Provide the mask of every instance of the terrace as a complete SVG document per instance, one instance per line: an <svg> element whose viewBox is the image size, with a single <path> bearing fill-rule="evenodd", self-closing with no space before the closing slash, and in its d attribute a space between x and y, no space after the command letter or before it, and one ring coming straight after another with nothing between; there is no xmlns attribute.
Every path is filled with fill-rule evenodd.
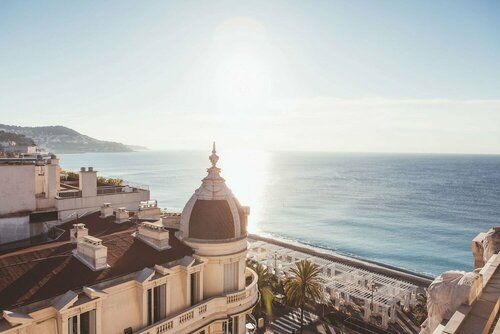
<svg viewBox="0 0 500 334"><path fill-rule="evenodd" d="M97 186L96 196L110 195L128 193L136 193L142 191L148 191L149 187L146 185L140 185L127 182L125 185L109 185ZM75 187L75 182L66 182L60 184L61 188L57 195L56 199L77 198L82 197L82 191L78 186L77 181Z"/></svg>
<svg viewBox="0 0 500 334"><path fill-rule="evenodd" d="M208 299L203 301L180 313L166 318L157 323L143 329L135 332L135 334L152 334L173 333L192 332L207 325L207 319L218 320L222 315L229 314L237 314L249 309L248 304L251 308L257 303L259 296L257 284L258 276L252 269L247 268L245 273L247 277L252 278L246 280L246 286L243 290ZM252 324L254 329L256 324Z"/></svg>
<svg viewBox="0 0 500 334"><path fill-rule="evenodd" d="M407 282L342 263L283 247L260 240L254 241L250 239L248 250L248 258L252 259L271 269L282 278L286 277L290 268L300 261L306 259L319 266L323 283L325 298L332 302L337 308L343 305L350 305L359 308L367 322L373 314L381 317L382 326L387 327L389 322L397 322L397 307L410 307L416 305L417 286Z"/></svg>

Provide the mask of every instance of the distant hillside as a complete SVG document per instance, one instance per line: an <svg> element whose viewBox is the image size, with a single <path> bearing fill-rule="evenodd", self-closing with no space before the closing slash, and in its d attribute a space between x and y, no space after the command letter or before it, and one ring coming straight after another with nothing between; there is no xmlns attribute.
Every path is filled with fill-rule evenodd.
<svg viewBox="0 0 500 334"><path fill-rule="evenodd" d="M50 152L57 153L73 153L96 152L129 152L134 150L130 147L121 143L99 140L82 134L72 129L62 126L52 126L30 127L13 126L0 124L0 130L25 136L33 139L38 146L43 148Z"/></svg>
<svg viewBox="0 0 500 334"><path fill-rule="evenodd" d="M17 146L34 146L35 142L30 138L26 137L25 135L7 132L0 130L0 146L5 146L1 144L5 144L6 147L8 143L13 143Z"/></svg>

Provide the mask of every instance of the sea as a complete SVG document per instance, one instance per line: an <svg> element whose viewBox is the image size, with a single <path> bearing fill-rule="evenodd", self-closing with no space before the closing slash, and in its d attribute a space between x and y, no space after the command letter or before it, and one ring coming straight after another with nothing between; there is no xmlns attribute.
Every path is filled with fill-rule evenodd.
<svg viewBox="0 0 500 334"><path fill-rule="evenodd" d="M471 240L479 233L500 224L500 155L453 155L407 154L266 152L254 151L219 151L219 166L228 185L241 203L251 207L249 226L250 232L297 242L434 276L448 270L472 270L473 262L470 248ZM186 151L142 151L144 152L59 154L62 169L77 171L83 166L95 168L101 176L122 178L130 183L148 185L153 199L157 199L160 207L179 212L201 182L210 164L208 158L210 152Z"/></svg>

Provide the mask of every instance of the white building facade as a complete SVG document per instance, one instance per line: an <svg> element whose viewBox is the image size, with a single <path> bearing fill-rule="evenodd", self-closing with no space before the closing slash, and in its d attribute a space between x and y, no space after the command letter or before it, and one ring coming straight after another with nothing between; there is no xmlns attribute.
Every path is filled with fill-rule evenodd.
<svg viewBox="0 0 500 334"><path fill-rule="evenodd" d="M100 212L85 216L76 224L72 221L61 225L67 232L67 239L41 246L33 246L0 255L0 277L8 277L0 282L0 334L58 333L63 334L120 334L124 333L147 334L171 333L238 334L247 333L247 322L253 321L250 315L259 297L256 273L245 266L247 251L246 221L249 209L241 206L225 184L216 165L217 159L215 148L211 156L212 165L201 186L187 203L176 224L172 224L172 219L148 219L120 221L118 211L110 216L106 205ZM152 208L145 206L144 211Z"/></svg>
<svg viewBox="0 0 500 334"><path fill-rule="evenodd" d="M79 173L79 180L74 186L69 182L61 182L61 169L57 157L53 155L49 157L10 159L0 159L0 244L29 238L38 235L46 230L47 224L57 225L77 215L98 211L104 203L109 203L113 208L125 207L129 210L134 211L138 210L141 201L146 201L150 199L149 189L144 186L137 187L125 186L115 186L97 187L97 173L92 167L86 168L82 167Z"/></svg>

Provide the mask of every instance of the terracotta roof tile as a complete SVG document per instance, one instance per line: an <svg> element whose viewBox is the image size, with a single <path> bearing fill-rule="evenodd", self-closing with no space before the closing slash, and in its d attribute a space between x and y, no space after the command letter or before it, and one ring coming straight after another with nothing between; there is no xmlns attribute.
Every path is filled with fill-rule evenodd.
<svg viewBox="0 0 500 334"><path fill-rule="evenodd" d="M13 308L60 295L69 290L77 290L83 287L138 271L146 267L152 267L156 264L161 264L182 258L193 253L192 249L179 241L174 235L175 230L171 230L170 237L170 250L158 251L131 236L135 229L134 223L130 222L118 225L114 223L114 217L103 219L98 218L99 212L79 219L78 223L85 223L90 235L100 238L108 249L107 262L111 267L95 273L71 255L74 248L74 244L69 243L69 231L74 221L66 223L60 226L65 232L59 241L38 245L0 254L0 311Z"/></svg>
<svg viewBox="0 0 500 334"><path fill-rule="evenodd" d="M189 237L191 238L213 240L234 238L235 236L234 219L229 204L226 200L202 200L198 199L194 204L189 221Z"/></svg>

